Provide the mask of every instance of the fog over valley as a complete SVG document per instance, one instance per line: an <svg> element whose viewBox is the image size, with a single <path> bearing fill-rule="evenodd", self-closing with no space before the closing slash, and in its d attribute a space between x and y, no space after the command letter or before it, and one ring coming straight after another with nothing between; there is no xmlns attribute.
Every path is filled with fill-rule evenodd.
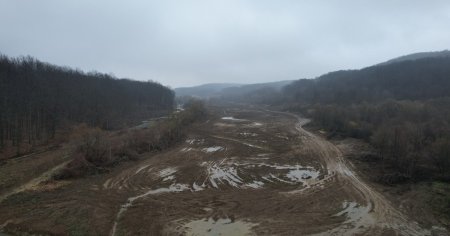
<svg viewBox="0 0 450 236"><path fill-rule="evenodd" d="M178 0L160 1L145 1L135 0L124 2L100 0L95 2L86 0L64 2L51 0L26 1L0 0L0 48L2 53L11 56L30 55L51 63L78 68L88 71L94 70L143 81L154 80L173 88L198 85L206 83L257 83L304 78L314 78L330 71L345 69L357 69L382 62L398 56L417 52L438 51L449 48L450 36L448 25L450 18L450 4L447 0L425 1L344 1L334 0L325 2L284 0L280 1L229 0L209 1L205 0L185 1Z"/></svg>
<svg viewBox="0 0 450 236"><path fill-rule="evenodd" d="M387 1L332 0L328 1L208 0L121 1L53 0L30 1L0 0L0 236L26 235L109 236L136 235L237 236L272 235L355 236L445 236L450 234L450 1Z"/></svg>

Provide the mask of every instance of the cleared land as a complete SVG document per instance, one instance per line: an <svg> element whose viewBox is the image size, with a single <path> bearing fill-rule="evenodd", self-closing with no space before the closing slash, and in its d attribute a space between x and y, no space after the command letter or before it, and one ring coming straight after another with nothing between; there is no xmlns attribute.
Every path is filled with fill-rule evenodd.
<svg viewBox="0 0 450 236"><path fill-rule="evenodd" d="M14 176L23 168L29 168L26 159L47 160L55 164L48 170L37 173L35 178L27 177L14 184L8 182L8 191L3 191L0 206L0 224L6 231L49 234L96 235L301 235L309 234L330 235L431 235L431 229L424 229L395 207L381 194L355 174L339 148L325 139L301 128L308 121L293 114L256 109L230 108L214 108L216 116L205 122L192 127L190 134L183 144L162 153L134 162L128 162L116 168L110 173L67 182L46 181L45 177L49 175L48 171L64 162L63 153L57 150L22 159L0 166L1 171L9 170L9 176Z"/></svg>

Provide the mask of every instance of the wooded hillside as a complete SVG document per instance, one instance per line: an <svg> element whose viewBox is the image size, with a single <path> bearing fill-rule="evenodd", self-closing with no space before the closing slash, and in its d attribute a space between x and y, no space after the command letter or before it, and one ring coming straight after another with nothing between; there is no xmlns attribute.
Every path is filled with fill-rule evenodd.
<svg viewBox="0 0 450 236"><path fill-rule="evenodd" d="M402 100L406 99L413 100L420 100L450 96L450 57L443 58L428 58L417 60L405 61L384 65L373 66L358 70L339 71L329 73L312 80L305 79L299 80L285 87L284 92L285 101L289 101L305 103L349 104L365 102L376 102L389 99Z"/></svg>
<svg viewBox="0 0 450 236"><path fill-rule="evenodd" d="M440 57L405 61L368 67L360 70L340 71L330 73L311 80L305 79L299 80L285 87L283 93L278 95L278 100L272 101L288 109L300 111L312 118L313 124L328 131L330 137L339 136L359 138L370 142L377 150L377 158L385 175L380 176L381 182L395 183L412 179L419 180L432 178L450 181L450 63L450 57Z"/></svg>
<svg viewBox="0 0 450 236"><path fill-rule="evenodd" d="M95 72L87 73L65 67L61 67L42 62L30 57L16 58L9 58L5 56L0 56L0 150L13 146L20 150L19 145L34 145L51 139L59 128L67 127L72 124L83 123L105 129L112 129L122 127L147 118L160 115L172 109L174 104L174 92L168 88L154 82L143 82L126 79L118 79L109 75Z"/></svg>

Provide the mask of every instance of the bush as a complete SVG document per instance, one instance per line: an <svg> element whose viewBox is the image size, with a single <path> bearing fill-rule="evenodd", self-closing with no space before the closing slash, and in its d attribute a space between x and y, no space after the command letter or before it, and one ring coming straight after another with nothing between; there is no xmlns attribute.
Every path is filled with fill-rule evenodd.
<svg viewBox="0 0 450 236"><path fill-rule="evenodd" d="M127 132L119 132L114 136L108 135L108 132L90 128L84 125L78 127L73 136L75 145L71 158L71 162L61 171L54 176L55 179L63 179L80 177L85 175L102 173L108 171L108 168L127 160L138 160L140 154L151 152L156 152L170 148L183 140L186 135L186 128L193 123L206 117L207 113L203 103L199 101L191 101L186 106L184 111L171 115L168 119L161 121L149 128L136 130L131 130Z"/></svg>

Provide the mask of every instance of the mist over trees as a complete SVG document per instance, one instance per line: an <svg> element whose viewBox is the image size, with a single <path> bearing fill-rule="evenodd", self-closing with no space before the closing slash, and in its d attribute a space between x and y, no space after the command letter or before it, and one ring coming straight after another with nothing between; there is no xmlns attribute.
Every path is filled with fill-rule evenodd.
<svg viewBox="0 0 450 236"><path fill-rule="evenodd" d="M286 101L309 103L344 104L352 104L364 102L375 102L388 99L402 100L406 99L413 100L422 100L449 96L450 82L450 57L443 58L428 58L417 60L405 61L384 65L374 66L358 70L341 71L333 72L321 76L314 80L299 80L285 87L283 93Z"/></svg>
<svg viewBox="0 0 450 236"><path fill-rule="evenodd" d="M372 144L378 152L380 162L384 168L385 175L380 177L381 182L392 183L413 179L437 178L441 180L450 181L450 158L449 154L450 134L450 57L427 58L377 65L359 70L339 71L330 73L313 80L301 79L285 87L278 100L274 100L273 104L283 105L286 109L300 111L313 118L313 124L319 126L328 131L330 137L338 135L363 139Z"/></svg>
<svg viewBox="0 0 450 236"><path fill-rule="evenodd" d="M144 119L160 115L172 109L174 104L174 92L168 88L154 82L143 82L126 79L118 79L110 75L95 72L87 73L65 67L61 67L42 62L30 57L10 58L0 54L0 150L13 146L19 153L21 145L31 146L48 141L53 138L59 128L68 127L73 124L83 123L105 129L113 129L125 126Z"/></svg>
<svg viewBox="0 0 450 236"><path fill-rule="evenodd" d="M336 71L321 76L315 79L300 79L285 86L279 91L271 89L264 89L243 93L228 100L275 106L285 110L297 111L312 118L312 125L319 127L327 131L329 137L341 136L362 139L371 144L377 151L378 160L384 171L384 176L380 176L380 181L387 183L393 183L409 180L432 178L450 181L450 157L449 153L450 135L450 56L440 56L407 60L391 61L359 70Z"/></svg>

